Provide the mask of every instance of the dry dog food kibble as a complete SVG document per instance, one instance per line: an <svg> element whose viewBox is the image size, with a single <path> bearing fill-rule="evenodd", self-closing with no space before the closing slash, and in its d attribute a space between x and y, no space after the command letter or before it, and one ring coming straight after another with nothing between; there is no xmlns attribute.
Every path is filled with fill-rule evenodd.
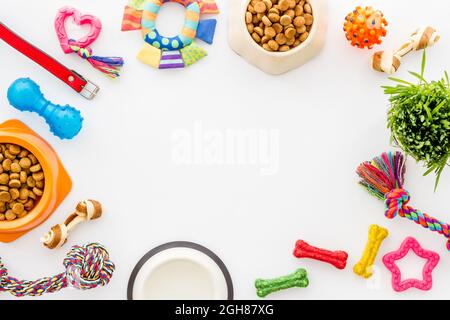
<svg viewBox="0 0 450 320"><path fill-rule="evenodd" d="M33 154L17 145L11 144L0 144L0 221L10 221L24 217L32 210L39 199L43 195L44 185L44 175L42 168L37 159Z"/></svg>
<svg viewBox="0 0 450 320"><path fill-rule="evenodd" d="M308 37L314 21L312 9L309 0L251 0L247 8L245 19L248 31L255 42L268 51L279 52L285 52L296 47L306 40Z"/></svg>

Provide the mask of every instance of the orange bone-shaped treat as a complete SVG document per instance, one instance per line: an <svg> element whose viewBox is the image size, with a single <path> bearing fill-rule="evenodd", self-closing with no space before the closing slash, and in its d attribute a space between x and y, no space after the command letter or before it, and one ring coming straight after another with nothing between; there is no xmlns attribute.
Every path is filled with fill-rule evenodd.
<svg viewBox="0 0 450 320"><path fill-rule="evenodd" d="M334 266L339 269L345 269L348 257L347 253L343 251L331 251L315 247L310 245L306 242L302 240L297 240L294 251L294 256L298 258L308 258L328 263Z"/></svg>

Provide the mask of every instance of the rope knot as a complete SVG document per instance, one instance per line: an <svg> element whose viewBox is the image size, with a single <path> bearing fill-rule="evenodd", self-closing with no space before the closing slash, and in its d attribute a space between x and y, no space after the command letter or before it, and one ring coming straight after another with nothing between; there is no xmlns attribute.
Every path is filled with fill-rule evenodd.
<svg viewBox="0 0 450 320"><path fill-rule="evenodd" d="M73 52L77 53L77 55L84 59L88 59L92 57L92 49L89 47L87 47L83 48L76 45L70 45L70 49L71 48Z"/></svg>
<svg viewBox="0 0 450 320"><path fill-rule="evenodd" d="M84 246L73 246L71 250L68 254L63 263L66 269L66 274L67 284L68 284L78 289L90 289L108 284L112 276L115 267L113 262L109 259L109 255L105 248L101 245L96 243L92 243Z"/></svg>
<svg viewBox="0 0 450 320"><path fill-rule="evenodd" d="M8 271L7 270L1 262L0 260L0 292L4 291L3 286L4 288L4 283L8 275Z"/></svg>
<svg viewBox="0 0 450 320"><path fill-rule="evenodd" d="M409 212L409 208L407 204L409 203L410 199L410 194L406 190L402 189L394 189L385 195L385 199L386 207L385 216L390 219L396 218L397 214L403 217Z"/></svg>

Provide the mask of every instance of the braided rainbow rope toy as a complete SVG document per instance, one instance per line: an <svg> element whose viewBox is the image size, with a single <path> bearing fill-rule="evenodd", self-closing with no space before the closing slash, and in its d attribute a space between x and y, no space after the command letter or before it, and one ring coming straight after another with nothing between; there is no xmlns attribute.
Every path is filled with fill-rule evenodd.
<svg viewBox="0 0 450 320"><path fill-rule="evenodd" d="M0 292L6 291L17 297L32 296L40 296L46 293L53 293L70 286L82 290L92 289L98 286L103 286L108 284L113 274L115 267L114 263L109 260L109 255L107 251L102 245L96 243L93 243L82 246L73 246L67 256L64 260L63 264L66 269L64 272L54 276L42 278L35 281L21 280L8 276L8 271L4 266L0 258Z"/></svg>
<svg viewBox="0 0 450 320"><path fill-rule="evenodd" d="M450 252L450 225L409 206L410 194L403 188L405 169L405 160L404 155L400 152L390 153L385 153L369 162L364 162L358 167L357 172L361 179L360 184L366 188L370 194L386 202L386 209L385 216L389 219L393 219L398 215L413 221L425 228L443 235L448 239L446 246Z"/></svg>

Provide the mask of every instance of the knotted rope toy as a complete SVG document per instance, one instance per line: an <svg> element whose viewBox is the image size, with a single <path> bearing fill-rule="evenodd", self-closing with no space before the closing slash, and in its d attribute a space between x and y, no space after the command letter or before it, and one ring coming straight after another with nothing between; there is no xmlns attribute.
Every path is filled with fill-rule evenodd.
<svg viewBox="0 0 450 320"><path fill-rule="evenodd" d="M40 296L46 293L53 293L70 286L82 290L92 289L98 286L104 286L108 284L115 270L115 265L109 258L108 251L101 245L96 243L93 243L82 246L73 246L67 255L63 262L65 271L55 276L42 278L35 281L19 280L8 275L8 271L4 266L0 258L0 292L8 292L17 297L32 296Z"/></svg>
<svg viewBox="0 0 450 320"><path fill-rule="evenodd" d="M378 198L385 201L386 205L385 215L388 219L392 219L398 216L409 219L425 228L443 235L448 239L446 245L450 252L450 225L409 206L410 195L404 188L405 160L404 155L400 152L387 152L369 162L362 163L357 169L357 173L361 179L360 184L367 189L369 193Z"/></svg>
<svg viewBox="0 0 450 320"><path fill-rule="evenodd" d="M354 267L353 270L355 274L364 278L369 279L373 274L373 266L379 250L381 244L388 235L389 234L388 230L377 225L371 225L369 229L368 237L368 241L367 243L361 259Z"/></svg>
<svg viewBox="0 0 450 320"><path fill-rule="evenodd" d="M68 7L64 7L59 10L55 20L55 29L62 49L66 54L75 53L80 57L86 60L96 69L113 79L120 76L120 70L124 63L123 57L101 57L93 55L92 50L89 46L91 44L97 39L100 34L102 27L101 21L96 17L92 15L82 15L79 11L74 8ZM66 31L65 22L69 17L73 17L74 22L78 25L90 25L90 31L88 35L79 40L69 39Z"/></svg>
<svg viewBox="0 0 450 320"><path fill-rule="evenodd" d="M418 28L414 33L412 33L408 41L403 44L400 48L394 51L382 51L374 53L372 60L372 66L374 70L391 74L395 73L399 68L401 63L401 59L410 52L422 50L432 46L440 40L440 36L434 28L430 26Z"/></svg>
<svg viewBox="0 0 450 320"><path fill-rule="evenodd" d="M257 293L258 297L263 298L275 292L296 287L305 288L309 285L309 281L307 275L307 270L301 268L292 274L273 279L266 280L262 279L257 279L255 282L255 288L257 289Z"/></svg>
<svg viewBox="0 0 450 320"><path fill-rule="evenodd" d="M310 245L302 240L298 240L296 243L293 255L298 258L308 258L328 263L334 266L339 269L345 269L348 257L347 253L343 251L331 251L315 247Z"/></svg>
<svg viewBox="0 0 450 320"><path fill-rule="evenodd" d="M41 242L49 249L53 249L62 247L67 241L68 236L70 231L72 231L79 223L86 222L100 218L102 215L102 208L101 204L97 201L93 200L84 200L79 203L76 207L76 211L67 218L64 223L53 226L49 232L41 238Z"/></svg>
<svg viewBox="0 0 450 320"><path fill-rule="evenodd" d="M184 68L193 64L206 56L207 52L193 41L197 38L209 44L213 42L217 21L214 19L200 19L203 14L215 14L220 12L214 0L130 0L129 4L125 9L122 25L122 31L141 30L143 38L146 43L138 55L138 60L155 68L166 69ZM185 23L180 34L174 37L166 37L160 34L156 25L156 20L162 5L169 2L174 2L183 5L186 9L186 14Z"/></svg>

